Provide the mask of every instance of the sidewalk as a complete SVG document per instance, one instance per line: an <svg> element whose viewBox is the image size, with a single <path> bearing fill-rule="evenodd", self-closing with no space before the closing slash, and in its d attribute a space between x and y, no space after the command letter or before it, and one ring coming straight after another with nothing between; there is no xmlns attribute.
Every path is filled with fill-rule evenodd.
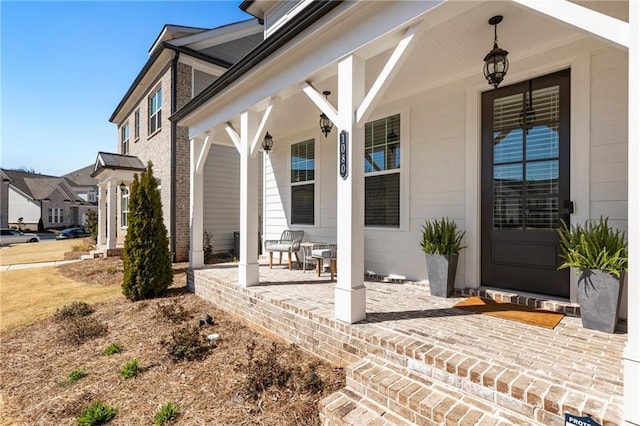
<svg viewBox="0 0 640 426"><path fill-rule="evenodd" d="M57 266L69 263L78 262L81 260L65 260L63 261L59 261L41 262L21 264L8 265L0 266L0 272L3 271L34 268L44 267Z"/></svg>

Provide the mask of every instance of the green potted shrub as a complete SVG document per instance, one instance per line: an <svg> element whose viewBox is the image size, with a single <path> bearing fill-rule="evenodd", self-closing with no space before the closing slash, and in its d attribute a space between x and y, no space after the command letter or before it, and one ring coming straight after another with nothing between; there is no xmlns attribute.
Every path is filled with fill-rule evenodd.
<svg viewBox="0 0 640 426"><path fill-rule="evenodd" d="M459 251L464 248L461 243L465 233L459 230L454 222L445 217L441 219L427 220L422 227L422 238L420 245L426 256L427 272L430 287L431 295L442 297L449 297L454 291L455 278L458 260Z"/></svg>
<svg viewBox="0 0 640 426"><path fill-rule="evenodd" d="M627 244L625 240L624 232L614 229L608 225L608 218L601 218L597 221L585 222L584 226L578 225L570 228L563 222L558 231L560 239L561 256L564 261L559 268L573 267L579 275L578 286L578 299L583 327L610 333L614 332L618 317L625 273L628 267Z"/></svg>

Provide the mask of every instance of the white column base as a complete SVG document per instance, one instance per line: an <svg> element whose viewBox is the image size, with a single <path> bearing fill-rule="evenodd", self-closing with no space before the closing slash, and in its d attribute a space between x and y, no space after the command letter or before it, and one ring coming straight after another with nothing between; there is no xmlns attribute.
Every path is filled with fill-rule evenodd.
<svg viewBox="0 0 640 426"><path fill-rule="evenodd" d="M204 266L204 251L202 250L194 250L190 251L189 264L191 268L196 268Z"/></svg>
<svg viewBox="0 0 640 426"><path fill-rule="evenodd" d="M630 426L632 425L636 426L640 425L640 406L638 403L638 399L640 396L640 381L637 379L640 378L640 359L638 358L633 359L627 355L623 359L624 377L624 400L625 414L624 425Z"/></svg>
<svg viewBox="0 0 640 426"><path fill-rule="evenodd" d="M341 288L337 286L335 288L335 319L351 324L364 320L366 317L366 287L364 286L353 288Z"/></svg>
<svg viewBox="0 0 640 426"><path fill-rule="evenodd" d="M241 287L246 287L253 286L259 284L259 263L250 263L248 264L239 264L238 269L238 282Z"/></svg>

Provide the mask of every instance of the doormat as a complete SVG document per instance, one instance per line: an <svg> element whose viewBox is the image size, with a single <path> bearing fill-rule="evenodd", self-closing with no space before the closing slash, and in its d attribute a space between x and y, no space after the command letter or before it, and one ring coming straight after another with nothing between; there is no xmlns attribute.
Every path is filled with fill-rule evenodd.
<svg viewBox="0 0 640 426"><path fill-rule="evenodd" d="M562 320L564 314L536 308L488 299L473 296L466 299L453 306L456 308L505 319L542 327L552 329Z"/></svg>

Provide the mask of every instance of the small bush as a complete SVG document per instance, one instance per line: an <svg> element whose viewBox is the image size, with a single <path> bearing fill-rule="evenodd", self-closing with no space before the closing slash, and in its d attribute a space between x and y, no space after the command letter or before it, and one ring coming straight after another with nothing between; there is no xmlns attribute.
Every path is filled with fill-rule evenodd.
<svg viewBox="0 0 640 426"><path fill-rule="evenodd" d="M76 345L80 345L86 341L101 336L106 335L108 331L107 326L94 318L85 316L83 317L69 317L59 322L60 333L58 337L65 341Z"/></svg>
<svg viewBox="0 0 640 426"><path fill-rule="evenodd" d="M67 383L70 385L75 383L81 379L87 376L87 373L82 369L81 368L77 368L70 372L68 376L67 377Z"/></svg>
<svg viewBox="0 0 640 426"><path fill-rule="evenodd" d="M77 252L88 252L92 250L93 249L93 245L88 243L88 242L83 240L80 243L72 245L72 251Z"/></svg>
<svg viewBox="0 0 640 426"><path fill-rule="evenodd" d="M139 364L137 360L133 360L128 362L122 367L122 368L119 373L122 378L127 379L135 376L138 372L139 368Z"/></svg>
<svg viewBox="0 0 640 426"><path fill-rule="evenodd" d="M107 347L103 352L103 355L107 356L119 353L123 351L124 349L122 345L115 343L113 343Z"/></svg>
<svg viewBox="0 0 640 426"><path fill-rule="evenodd" d="M177 418L180 412L180 408L179 405L169 402L162 407L156 414L154 418L154 425L161 426Z"/></svg>
<svg viewBox="0 0 640 426"><path fill-rule="evenodd" d="M160 342L167 352L170 358L175 362L187 360L190 361L204 359L209 351L209 346L206 341L205 337L201 335L198 327L195 326L191 327L183 327L176 330L167 338L164 339Z"/></svg>
<svg viewBox="0 0 640 426"><path fill-rule="evenodd" d="M209 262L215 258L214 253L214 249L212 239L212 234L206 231L205 231L203 235L203 252L205 264Z"/></svg>
<svg viewBox="0 0 640 426"><path fill-rule="evenodd" d="M77 420L78 425L83 425L96 426L108 423L117 413L117 409L106 404L101 401L96 401L85 410Z"/></svg>
<svg viewBox="0 0 640 426"><path fill-rule="evenodd" d="M96 310L85 302L73 302L72 304L63 306L62 308L56 310L54 316L54 320L59 321L64 320L68 318L74 318L88 316Z"/></svg>
<svg viewBox="0 0 640 426"><path fill-rule="evenodd" d="M283 366L279 361L281 349L276 342L273 342L270 350L268 351L263 359L258 359L255 354L256 342L252 341L246 348L247 360L247 365L239 367L246 372L245 380L242 386L245 394L250 397L257 399L262 392L272 386L276 386L281 387L285 386L292 374L292 370Z"/></svg>
<svg viewBox="0 0 640 426"><path fill-rule="evenodd" d="M170 302L166 303L159 302L156 306L156 316L161 319L175 324L179 324L187 320L192 318L191 314L188 312L177 298L173 298Z"/></svg>

